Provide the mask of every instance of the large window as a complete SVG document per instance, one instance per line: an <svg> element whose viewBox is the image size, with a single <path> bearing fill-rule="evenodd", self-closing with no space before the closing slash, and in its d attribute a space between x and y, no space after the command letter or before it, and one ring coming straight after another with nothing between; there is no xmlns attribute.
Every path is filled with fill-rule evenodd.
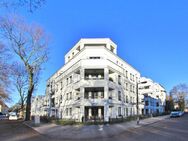
<svg viewBox="0 0 188 141"><path fill-rule="evenodd" d="M118 91L118 100L121 101L121 91Z"/></svg>
<svg viewBox="0 0 188 141"><path fill-rule="evenodd" d="M118 107L118 116L121 116L121 107Z"/></svg>

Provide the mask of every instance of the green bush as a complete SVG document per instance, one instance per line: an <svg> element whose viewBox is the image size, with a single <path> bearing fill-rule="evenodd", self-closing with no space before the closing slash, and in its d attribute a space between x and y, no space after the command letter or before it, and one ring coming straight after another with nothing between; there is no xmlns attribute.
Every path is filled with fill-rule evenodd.
<svg viewBox="0 0 188 141"><path fill-rule="evenodd" d="M65 119L59 119L55 121L56 124L61 125L73 125L78 124L75 120Z"/></svg>

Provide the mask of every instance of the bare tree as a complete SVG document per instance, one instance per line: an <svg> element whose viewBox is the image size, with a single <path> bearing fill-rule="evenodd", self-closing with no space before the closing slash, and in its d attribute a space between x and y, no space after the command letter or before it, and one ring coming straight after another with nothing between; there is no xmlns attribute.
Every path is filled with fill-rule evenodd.
<svg viewBox="0 0 188 141"><path fill-rule="evenodd" d="M0 0L0 7L2 7L10 9L15 9L19 7L25 7L30 11L28 12L33 12L35 10L39 8L44 4L46 0Z"/></svg>
<svg viewBox="0 0 188 141"><path fill-rule="evenodd" d="M13 80L12 81L19 95L20 99L18 103L20 105L21 115L23 119L23 116L25 108L25 102L27 97L26 93L27 94L28 85L27 81L28 83L28 78L27 71L26 71L24 66L17 63L13 65L12 68L12 76Z"/></svg>
<svg viewBox="0 0 188 141"><path fill-rule="evenodd" d="M9 81L9 66L7 62L6 61L8 55L7 54L7 50L3 44L1 42L0 45L0 104L2 105L6 103L4 102L10 99L9 96L8 85L7 85Z"/></svg>
<svg viewBox="0 0 188 141"><path fill-rule="evenodd" d="M10 47L12 51L19 59L23 64L27 73L28 77L28 88L27 92L26 109L26 116L25 120L30 120L31 100L31 96L32 98L33 91L37 83L37 78L38 80L39 73L42 67L42 64L47 61L48 55L48 48L47 50L48 43L48 39L45 33L42 29L41 27L31 24L26 24L24 20L14 16L14 17L5 17L0 19L0 29L5 41L6 40L10 43Z"/></svg>
<svg viewBox="0 0 188 141"><path fill-rule="evenodd" d="M170 92L170 94L173 98L175 103L177 103L179 107L180 110L184 110L185 106L185 100L187 99L188 95L188 85L186 84L179 84L175 86L174 86Z"/></svg>

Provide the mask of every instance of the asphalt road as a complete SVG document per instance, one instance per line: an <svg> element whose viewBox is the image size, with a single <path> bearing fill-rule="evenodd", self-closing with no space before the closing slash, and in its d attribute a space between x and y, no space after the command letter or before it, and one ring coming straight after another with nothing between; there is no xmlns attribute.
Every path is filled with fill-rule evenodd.
<svg viewBox="0 0 188 141"><path fill-rule="evenodd" d="M187 141L188 139L188 114L185 114L183 117L177 118L166 119L162 121L148 125L138 128L134 129L130 129L125 132L120 134L117 136L113 136L108 138L104 138L92 139L94 141L94 140L103 141L126 141L124 140L131 141ZM3 120L5 121L0 121L0 141L57 141L55 139L41 135L27 126L23 125L21 121L7 121ZM91 141L91 139L87 139L89 140Z"/></svg>

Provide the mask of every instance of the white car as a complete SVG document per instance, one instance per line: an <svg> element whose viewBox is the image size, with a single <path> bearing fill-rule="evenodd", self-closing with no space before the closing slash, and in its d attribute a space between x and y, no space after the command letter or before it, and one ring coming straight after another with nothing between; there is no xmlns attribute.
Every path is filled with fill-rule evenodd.
<svg viewBox="0 0 188 141"><path fill-rule="evenodd" d="M17 115L10 115L9 118L9 120L18 120L18 119Z"/></svg>

